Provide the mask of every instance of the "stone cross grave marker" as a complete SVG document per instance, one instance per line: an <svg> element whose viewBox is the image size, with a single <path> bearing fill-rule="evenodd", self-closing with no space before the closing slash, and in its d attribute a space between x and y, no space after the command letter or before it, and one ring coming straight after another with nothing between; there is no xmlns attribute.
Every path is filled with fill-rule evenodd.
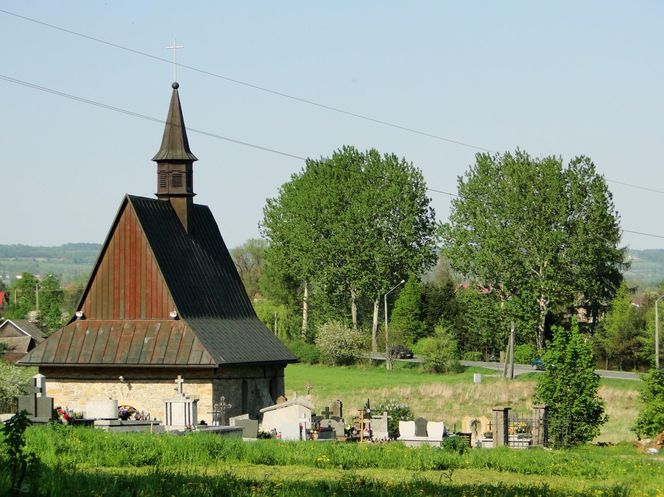
<svg viewBox="0 0 664 497"><path fill-rule="evenodd" d="M184 379L180 376L182 375L178 375L175 381L176 385L176 391L178 395L183 396L184 396L183 387Z"/></svg>
<svg viewBox="0 0 664 497"><path fill-rule="evenodd" d="M53 398L46 396L46 384L44 375L39 374L32 377L32 388L30 394L18 397L18 412L25 411L39 422L45 422L52 418L53 404Z"/></svg>
<svg viewBox="0 0 664 497"><path fill-rule="evenodd" d="M218 426L228 426L228 416L227 418L228 411L232 406L232 404L226 402L225 396L221 396L218 403L215 403L213 407L213 425Z"/></svg>
<svg viewBox="0 0 664 497"><path fill-rule="evenodd" d="M326 408L320 413L323 415L323 419L330 419L330 417L333 413L329 408L327 405Z"/></svg>

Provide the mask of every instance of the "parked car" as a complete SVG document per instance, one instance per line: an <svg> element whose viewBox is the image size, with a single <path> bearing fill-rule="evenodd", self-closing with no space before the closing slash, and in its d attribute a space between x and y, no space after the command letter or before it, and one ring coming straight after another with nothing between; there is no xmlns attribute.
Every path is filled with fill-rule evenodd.
<svg viewBox="0 0 664 497"><path fill-rule="evenodd" d="M540 358L536 358L532 360L531 364L535 370L546 370L544 361Z"/></svg>
<svg viewBox="0 0 664 497"><path fill-rule="evenodd" d="M403 345L395 345L390 348L390 356L399 359L413 359L413 353L410 349Z"/></svg>

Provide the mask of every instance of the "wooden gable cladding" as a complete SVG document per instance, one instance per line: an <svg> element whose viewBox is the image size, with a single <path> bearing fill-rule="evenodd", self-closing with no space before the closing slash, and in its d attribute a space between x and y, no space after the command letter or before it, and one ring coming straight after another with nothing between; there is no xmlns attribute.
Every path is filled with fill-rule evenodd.
<svg viewBox="0 0 664 497"><path fill-rule="evenodd" d="M160 320L169 319L169 313L175 309L173 299L131 203L125 200L111 233L98 262L80 308L87 319L106 320Z"/></svg>

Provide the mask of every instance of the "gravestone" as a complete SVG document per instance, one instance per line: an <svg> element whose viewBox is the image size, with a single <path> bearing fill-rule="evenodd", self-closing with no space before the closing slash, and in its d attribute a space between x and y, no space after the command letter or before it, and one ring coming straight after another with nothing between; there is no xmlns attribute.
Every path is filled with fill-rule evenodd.
<svg viewBox="0 0 664 497"><path fill-rule="evenodd" d="M32 390L30 394L18 397L18 412L26 411L31 420L38 423L47 422L52 419L53 413L53 398L46 396L46 384L44 375L38 374L32 378Z"/></svg>
<svg viewBox="0 0 664 497"><path fill-rule="evenodd" d="M243 428L242 435L243 438L256 439L258 434L258 421L256 420L250 419L248 414L232 417L229 420L230 426L239 427Z"/></svg>
<svg viewBox="0 0 664 497"><path fill-rule="evenodd" d="M179 374L175 382L177 384L175 397L165 401L165 423L166 429L172 430L185 429L189 428L198 424L197 405L199 398L189 397L184 394L183 387L184 380Z"/></svg>
<svg viewBox="0 0 664 497"><path fill-rule="evenodd" d="M326 406L324 410L321 413L323 419L330 419L330 416L334 414L333 413L330 409L330 408Z"/></svg>
<svg viewBox="0 0 664 497"><path fill-rule="evenodd" d="M266 407L260 410L262 417L260 430L266 432L273 432L283 440L300 440L307 429L311 427L311 411L313 407L305 398L293 398L295 399L282 403Z"/></svg>
<svg viewBox="0 0 664 497"><path fill-rule="evenodd" d="M212 426L228 426L228 421L227 417L228 411L232 406L231 404L226 402L225 396L221 396L218 402L213 405L212 418Z"/></svg>
<svg viewBox="0 0 664 497"><path fill-rule="evenodd" d="M415 422L415 431L414 436L417 437L427 437L427 420L424 418L419 417L415 419L414 424Z"/></svg>
<svg viewBox="0 0 664 497"><path fill-rule="evenodd" d="M377 440L384 441L389 439L388 426L388 416L387 412L383 412L383 414L379 416L373 416L371 425L372 427L372 439Z"/></svg>
<svg viewBox="0 0 664 497"><path fill-rule="evenodd" d="M328 428L332 429L335 433L335 438L341 438L345 437L345 426L343 420L340 418L334 416L329 419L322 419L320 422L320 428Z"/></svg>
<svg viewBox="0 0 664 497"><path fill-rule="evenodd" d="M437 422L431 421L427 423L427 435L430 440L438 441L442 441L445 434L445 429L444 422Z"/></svg>
<svg viewBox="0 0 664 497"><path fill-rule="evenodd" d="M331 405L332 409L332 416L338 417L339 418L343 418L343 402L340 400L334 400Z"/></svg>
<svg viewBox="0 0 664 497"><path fill-rule="evenodd" d="M411 439L415 437L416 428L415 421L399 421L399 439Z"/></svg>
<svg viewBox="0 0 664 497"><path fill-rule="evenodd" d="M321 429L318 433L318 440L336 440L337 436L336 435L336 431L331 428L323 428L325 429Z"/></svg>
<svg viewBox="0 0 664 497"><path fill-rule="evenodd" d="M107 400L91 400L87 402L84 412L87 419L118 419L118 400Z"/></svg>

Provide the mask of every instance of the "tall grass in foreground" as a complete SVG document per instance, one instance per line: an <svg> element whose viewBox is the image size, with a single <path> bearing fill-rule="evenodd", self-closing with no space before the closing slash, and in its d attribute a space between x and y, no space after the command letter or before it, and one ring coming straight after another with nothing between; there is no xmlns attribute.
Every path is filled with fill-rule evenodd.
<svg viewBox="0 0 664 497"><path fill-rule="evenodd" d="M284 442L275 440L259 440L253 443L245 443L237 439L226 439L212 434L196 433L187 436L153 435L145 433L113 434L90 429L65 427L54 425L49 427L32 427L26 432L27 449L36 452L45 464L52 467L65 464L83 468L125 468L147 467L180 468L199 466L208 467L230 463L277 466L304 466L323 469L357 470L365 468L445 471L460 469L491 470L526 475L558 476L595 480L623 478L626 482L639 480L664 483L664 465L661 460L643 457L628 445L608 448L586 447L565 451L493 449L489 450L473 450L462 454L429 447L409 448L397 443L371 445L343 443Z"/></svg>
<svg viewBox="0 0 664 497"><path fill-rule="evenodd" d="M469 451L463 454L427 447L412 449L397 443L370 445L344 443L284 442L273 440L261 440L251 443L201 433L181 436L140 433L113 434L90 429L53 425L29 428L26 433L26 449L38 454L40 462L32 473L25 495L74 497L79 496L232 496L405 496L437 495L455 497L485 496L598 497L664 497L664 465L661 459L646 458L627 445L608 448L583 447L568 451L518 450L501 449ZM5 456L0 450L0 495L8 495L9 483Z"/></svg>
<svg viewBox="0 0 664 497"><path fill-rule="evenodd" d="M415 476L405 481L396 483L386 482L350 473L338 479L314 480L291 480L273 477L255 478L241 478L230 472L219 475L208 476L159 470L150 471L144 474L134 473L111 474L80 471L57 467L45 469L32 495L55 497L124 497L129 496L228 497L261 496L286 497L322 497L337 496L360 497L419 497L424 496L467 497L471 496L482 497L629 497L629 491L621 486L575 491L553 489L544 484L529 485L519 484L510 486L502 484L454 484L447 482L434 482ZM0 491L6 495L2 480L0 477Z"/></svg>

